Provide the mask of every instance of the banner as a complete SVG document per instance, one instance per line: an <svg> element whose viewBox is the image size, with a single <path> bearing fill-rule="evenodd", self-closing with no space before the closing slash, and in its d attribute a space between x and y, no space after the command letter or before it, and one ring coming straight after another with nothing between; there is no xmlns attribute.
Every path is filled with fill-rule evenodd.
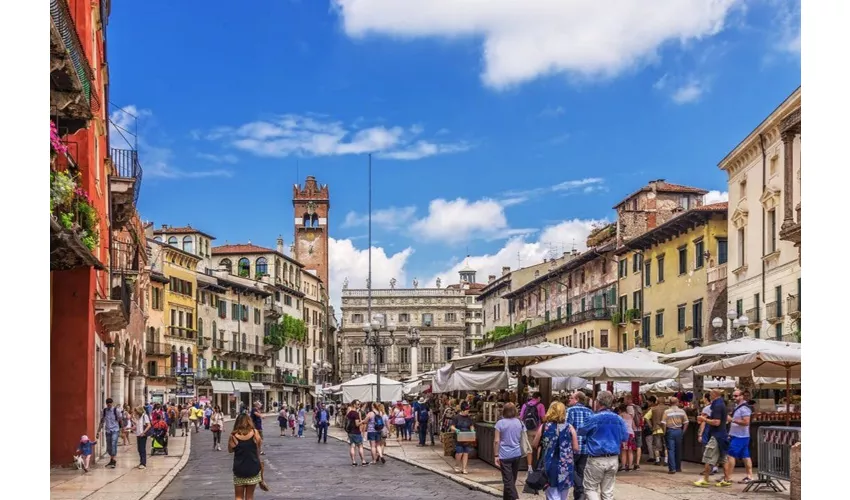
<svg viewBox="0 0 850 500"><path fill-rule="evenodd" d="M176 394L179 396L195 396L195 378L194 373L190 372L179 373L176 377L177 383Z"/></svg>

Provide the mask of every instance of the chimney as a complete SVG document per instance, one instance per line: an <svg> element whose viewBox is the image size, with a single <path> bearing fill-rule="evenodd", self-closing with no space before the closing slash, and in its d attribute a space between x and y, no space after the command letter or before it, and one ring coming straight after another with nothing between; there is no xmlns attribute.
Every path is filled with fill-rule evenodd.
<svg viewBox="0 0 850 500"><path fill-rule="evenodd" d="M496 280L496 275L489 275L488 278L488 283L491 283Z"/></svg>
<svg viewBox="0 0 850 500"><path fill-rule="evenodd" d="M284 254L284 241L281 235L278 236L276 243L276 251L281 254Z"/></svg>
<svg viewBox="0 0 850 500"><path fill-rule="evenodd" d="M163 230L168 229L168 225L166 224L162 224L161 229Z"/></svg>
<svg viewBox="0 0 850 500"><path fill-rule="evenodd" d="M502 269L502 276L506 275L511 272L510 271L511 268L508 266L503 266Z"/></svg>

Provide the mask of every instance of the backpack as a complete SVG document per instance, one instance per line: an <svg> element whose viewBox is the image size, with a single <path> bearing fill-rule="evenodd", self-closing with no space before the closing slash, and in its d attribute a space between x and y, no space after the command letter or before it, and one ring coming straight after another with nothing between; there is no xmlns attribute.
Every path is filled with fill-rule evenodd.
<svg viewBox="0 0 850 500"><path fill-rule="evenodd" d="M374 419L374 428L376 432L382 431L384 428L384 421L382 415L378 414L375 414Z"/></svg>
<svg viewBox="0 0 850 500"><path fill-rule="evenodd" d="M424 423L428 422L429 418L429 413L427 408L423 407L418 411L418 420L420 423Z"/></svg>
<svg viewBox="0 0 850 500"><path fill-rule="evenodd" d="M523 413L523 422L527 430L536 430L540 425L540 418L537 409L540 405L540 403L534 406L528 406L527 404ZM528 410L532 410L530 414Z"/></svg>
<svg viewBox="0 0 850 500"><path fill-rule="evenodd" d="M634 429L642 430L644 427L644 420L642 410L638 405L632 405L635 413L634 416Z"/></svg>

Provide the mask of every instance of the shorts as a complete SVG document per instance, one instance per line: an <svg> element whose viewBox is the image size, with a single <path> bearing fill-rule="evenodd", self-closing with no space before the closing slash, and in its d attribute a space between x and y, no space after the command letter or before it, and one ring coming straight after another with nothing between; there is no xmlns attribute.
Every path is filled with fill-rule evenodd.
<svg viewBox="0 0 850 500"><path fill-rule="evenodd" d="M666 448L665 436L662 432L662 434L652 434L653 448L654 450L660 453Z"/></svg>
<svg viewBox="0 0 850 500"><path fill-rule="evenodd" d="M643 441L643 435L641 431L636 431L634 436L637 448L639 449L642 447Z"/></svg>
<svg viewBox="0 0 850 500"><path fill-rule="evenodd" d="M376 442L381 440L381 431L375 431L373 432L367 432L367 440L370 442Z"/></svg>
<svg viewBox="0 0 850 500"><path fill-rule="evenodd" d="M358 445L358 446L363 444L363 438L362 434L358 433L359 434L349 434L349 443L352 445Z"/></svg>
<svg viewBox="0 0 850 500"><path fill-rule="evenodd" d="M728 455L736 459L743 459L750 458L750 437L731 437L728 450Z"/></svg>
<svg viewBox="0 0 850 500"><path fill-rule="evenodd" d="M630 434L627 441L623 442L622 443L622 450L625 451L631 451L636 450L636 445L635 436L631 434Z"/></svg>
<svg viewBox="0 0 850 500"><path fill-rule="evenodd" d="M471 453L474 447L472 445L462 444L458 443L460 444L456 444L455 451L456 454Z"/></svg>
<svg viewBox="0 0 850 500"><path fill-rule="evenodd" d="M705 446L702 460L704 464L708 464L714 466L722 465L725 461L726 452L723 446L719 443L715 437L711 437Z"/></svg>

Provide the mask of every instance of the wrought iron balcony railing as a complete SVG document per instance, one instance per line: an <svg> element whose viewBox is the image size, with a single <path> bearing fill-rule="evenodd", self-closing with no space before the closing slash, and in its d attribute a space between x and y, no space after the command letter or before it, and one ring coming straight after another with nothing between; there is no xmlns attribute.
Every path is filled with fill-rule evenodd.
<svg viewBox="0 0 850 500"><path fill-rule="evenodd" d="M86 55L74 22L67 0L50 0L50 13L52 26L60 38L61 45L70 61L80 85L85 103L92 112L100 110L100 103L94 88L95 77L91 64ZM69 90L62 87L60 90Z"/></svg>
<svg viewBox="0 0 850 500"><path fill-rule="evenodd" d="M781 318L782 314L781 307L781 302L774 301L766 304L766 319L772 322L777 320Z"/></svg>
<svg viewBox="0 0 850 500"><path fill-rule="evenodd" d="M138 154L137 150L112 148L110 152L110 158L114 166L116 177L124 179L134 179L135 183L133 187L134 193L134 204L137 204L142 180L143 170L138 159Z"/></svg>
<svg viewBox="0 0 850 500"><path fill-rule="evenodd" d="M145 349L147 355L152 356L159 356L170 355L172 351L171 345L166 343L156 342L146 342Z"/></svg>
<svg viewBox="0 0 850 500"><path fill-rule="evenodd" d="M795 318L800 316L800 299L799 295L792 295L788 297L786 303L787 313L791 316Z"/></svg>
<svg viewBox="0 0 850 500"><path fill-rule="evenodd" d="M127 276L123 273L113 273L112 276L115 282L111 289L110 300L120 300L121 304L121 310L126 320L129 321L130 315L130 307L132 299L132 291Z"/></svg>

